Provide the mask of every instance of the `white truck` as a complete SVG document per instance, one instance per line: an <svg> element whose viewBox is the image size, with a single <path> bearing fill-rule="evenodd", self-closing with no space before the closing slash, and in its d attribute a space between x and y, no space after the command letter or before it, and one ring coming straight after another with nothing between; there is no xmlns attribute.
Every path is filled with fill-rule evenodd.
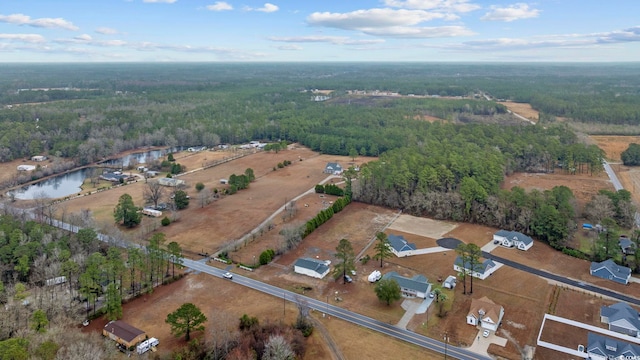
<svg viewBox="0 0 640 360"><path fill-rule="evenodd" d="M377 270L374 270L368 277L368 281L372 283L377 282L381 277L381 272Z"/></svg>
<svg viewBox="0 0 640 360"><path fill-rule="evenodd" d="M149 208L143 208L142 213L142 214L154 217L158 217L162 216L162 211L157 210Z"/></svg>
<svg viewBox="0 0 640 360"><path fill-rule="evenodd" d="M155 338L150 338L146 340L137 345L136 349L138 354L142 354L154 348L159 345L159 340Z"/></svg>

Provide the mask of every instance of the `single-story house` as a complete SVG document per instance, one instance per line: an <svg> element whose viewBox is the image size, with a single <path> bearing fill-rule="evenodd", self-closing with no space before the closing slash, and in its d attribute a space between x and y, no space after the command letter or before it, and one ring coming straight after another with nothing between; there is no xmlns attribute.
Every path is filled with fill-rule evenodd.
<svg viewBox="0 0 640 360"><path fill-rule="evenodd" d="M619 245L623 254L628 255L634 254L636 249L636 245L632 240L625 236L621 236L619 239Z"/></svg>
<svg viewBox="0 0 640 360"><path fill-rule="evenodd" d="M623 284L627 285L631 276L631 270L630 268L618 265L613 261L613 260L609 259L599 263L592 261L590 268L590 274L601 278L611 280Z"/></svg>
<svg viewBox="0 0 640 360"><path fill-rule="evenodd" d="M493 273L497 268L496 263L489 259L485 259L484 261L476 263L473 270L471 264L467 261L463 266L462 262L462 258L459 256L455 259L453 267L456 272L461 273L463 272L479 279L483 280Z"/></svg>
<svg viewBox="0 0 640 360"><path fill-rule="evenodd" d="M530 237L519 232L515 231L500 230L494 234L493 237L494 242L497 242L501 245L507 247L515 247L521 250L527 250L532 247L533 243L533 239Z"/></svg>
<svg viewBox="0 0 640 360"><path fill-rule="evenodd" d="M475 326L479 326L483 329L492 331L496 331L502 320L504 315L504 308L501 306L494 303L493 301L486 297L483 297L479 299L472 299L472 300L469 312L467 316L467 324Z"/></svg>
<svg viewBox="0 0 640 360"><path fill-rule="evenodd" d="M294 264L294 272L316 278L321 279L323 278L329 273L330 269L327 262L311 258L299 258Z"/></svg>
<svg viewBox="0 0 640 360"><path fill-rule="evenodd" d="M587 340L587 354L589 359L598 360L621 359L635 359L640 358L640 346L624 342L620 340L589 332Z"/></svg>
<svg viewBox="0 0 640 360"><path fill-rule="evenodd" d="M416 275L412 278L409 278L401 276L396 272L388 272L381 277L384 279L393 279L399 284L401 291L402 296L408 298L427 298L430 291L431 286L428 281L426 277L422 275Z"/></svg>
<svg viewBox="0 0 640 360"><path fill-rule="evenodd" d="M46 160L48 158L45 156L40 155L36 156L32 156L31 159L32 161L41 162Z"/></svg>
<svg viewBox="0 0 640 360"><path fill-rule="evenodd" d="M451 275L447 277L443 283L443 287L448 289L452 289L456 287L457 281L456 277L452 275Z"/></svg>
<svg viewBox="0 0 640 360"><path fill-rule="evenodd" d="M23 165L25 164L17 166L17 170L20 171L32 171L36 169L36 166L32 165Z"/></svg>
<svg viewBox="0 0 640 360"><path fill-rule="evenodd" d="M413 255L413 253L416 249L416 245L412 243L408 243L406 239L401 235L394 235L392 234L387 237L389 242L390 250L398 257L404 257L408 256Z"/></svg>
<svg viewBox="0 0 640 360"><path fill-rule="evenodd" d="M199 146L197 147L190 147L186 150L189 152L198 152L206 150L206 146Z"/></svg>
<svg viewBox="0 0 640 360"><path fill-rule="evenodd" d="M609 325L609 330L621 333L635 337L640 337L640 313L629 305L621 302L608 306L601 306L601 322L605 323Z"/></svg>
<svg viewBox="0 0 640 360"><path fill-rule="evenodd" d="M136 328L128 324L121 320L117 320L115 321L111 321L104 326L103 331L103 335L107 337L128 348L134 346L138 343L142 341L146 338L146 333L142 330Z"/></svg>
<svg viewBox="0 0 640 360"><path fill-rule="evenodd" d="M155 177L160 173L157 171L152 170L148 170L144 172L145 176L145 177L150 178Z"/></svg>
<svg viewBox="0 0 640 360"><path fill-rule="evenodd" d="M106 172L99 176L100 180L101 179L112 182L117 183L121 181L130 181L135 180L135 177L124 174L120 172Z"/></svg>
<svg viewBox="0 0 640 360"><path fill-rule="evenodd" d="M174 187L182 185L184 185L186 181L174 178L158 178L158 183L163 186Z"/></svg>
<svg viewBox="0 0 640 360"><path fill-rule="evenodd" d="M343 169L341 165L336 162L328 162L323 172L325 173L339 175L343 172Z"/></svg>

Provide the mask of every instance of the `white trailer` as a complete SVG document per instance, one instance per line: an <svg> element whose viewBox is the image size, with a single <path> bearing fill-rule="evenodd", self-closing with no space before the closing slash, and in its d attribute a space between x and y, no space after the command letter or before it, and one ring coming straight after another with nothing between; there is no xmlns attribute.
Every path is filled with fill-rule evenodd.
<svg viewBox="0 0 640 360"><path fill-rule="evenodd" d="M377 281L380 280L381 276L381 272L377 270L374 270L368 277L368 281L372 283Z"/></svg>
<svg viewBox="0 0 640 360"><path fill-rule="evenodd" d="M162 211L157 210L149 208L143 208L142 213L143 214L154 217L158 217L162 216Z"/></svg>
<svg viewBox="0 0 640 360"><path fill-rule="evenodd" d="M159 340L155 338L150 338L138 344L136 349L138 354L142 354L154 348L159 345Z"/></svg>

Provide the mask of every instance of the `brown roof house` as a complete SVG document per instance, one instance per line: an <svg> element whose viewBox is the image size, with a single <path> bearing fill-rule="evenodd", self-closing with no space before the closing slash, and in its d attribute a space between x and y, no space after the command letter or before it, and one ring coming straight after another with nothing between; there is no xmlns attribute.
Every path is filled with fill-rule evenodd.
<svg viewBox="0 0 640 360"><path fill-rule="evenodd" d="M472 300L469 312L467 316L467 324L478 326L485 330L496 331L504 315L504 308L501 306L494 303L493 301L486 297L483 297L479 299L472 299Z"/></svg>
<svg viewBox="0 0 640 360"><path fill-rule="evenodd" d="M104 326L103 331L103 335L110 338L118 343L123 345L128 348L129 348L144 340L145 340L146 336L145 332L130 325L120 320L111 321Z"/></svg>

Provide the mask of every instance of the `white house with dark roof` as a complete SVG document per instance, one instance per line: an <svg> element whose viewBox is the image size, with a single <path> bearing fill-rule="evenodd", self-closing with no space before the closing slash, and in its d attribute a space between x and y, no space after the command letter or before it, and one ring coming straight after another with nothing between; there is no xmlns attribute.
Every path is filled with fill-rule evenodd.
<svg viewBox="0 0 640 360"><path fill-rule="evenodd" d="M485 279L499 268L495 262L489 259L485 259L484 261L476 263L473 270L471 264L467 261L463 266L462 262L462 258L459 256L455 259L453 267L456 272L461 273L465 273L472 276L477 278L483 280Z"/></svg>
<svg viewBox="0 0 640 360"><path fill-rule="evenodd" d="M586 351L589 359L598 360L621 359L640 359L640 346L622 341L617 339L606 337L602 335L589 332L588 334Z"/></svg>
<svg viewBox="0 0 640 360"><path fill-rule="evenodd" d="M323 278L329 273L330 269L327 262L311 258L299 258L294 264L294 272L316 278L321 279Z"/></svg>
<svg viewBox="0 0 640 360"><path fill-rule="evenodd" d="M533 243L533 239L530 237L519 232L515 231L500 230L494 234L493 237L494 242L498 242L500 245L507 247L515 247L521 250L527 250L532 247Z"/></svg>
<svg viewBox="0 0 640 360"><path fill-rule="evenodd" d="M329 174L339 175L342 174L343 170L342 166L336 162L328 162L323 172Z"/></svg>
<svg viewBox="0 0 640 360"><path fill-rule="evenodd" d="M402 296L408 298L426 298L430 291L431 286L428 281L426 277L422 275L416 275L412 278L409 278L401 276L396 272L390 272L383 275L382 279L393 279L399 284L401 291Z"/></svg>
<svg viewBox="0 0 640 360"><path fill-rule="evenodd" d="M599 263L592 261L590 268L590 274L601 278L611 280L623 284L627 285L631 276L631 270L630 268L618 265L613 261L613 260L609 259Z"/></svg>
<svg viewBox="0 0 640 360"><path fill-rule="evenodd" d="M396 235L390 234L387 238L389 242L390 250L398 257L404 257L413 255L413 254L416 249L416 245L413 243L408 243L406 239L401 235Z"/></svg>
<svg viewBox="0 0 640 360"><path fill-rule="evenodd" d="M469 312L466 318L467 324L480 327L480 328L492 331L496 331L502 320L504 315L504 308L501 306L494 303L493 301L486 297L483 297L479 299L472 299Z"/></svg>
<svg viewBox="0 0 640 360"><path fill-rule="evenodd" d="M621 302L608 306L601 306L601 322L608 324L609 330L621 333L635 337L640 337L640 313L629 305Z"/></svg>

